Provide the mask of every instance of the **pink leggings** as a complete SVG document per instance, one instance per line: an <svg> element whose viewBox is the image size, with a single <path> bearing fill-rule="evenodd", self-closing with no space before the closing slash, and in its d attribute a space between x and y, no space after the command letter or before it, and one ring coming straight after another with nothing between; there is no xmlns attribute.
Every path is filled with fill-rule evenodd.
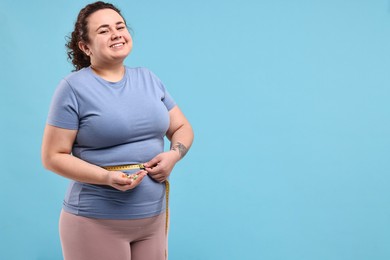
<svg viewBox="0 0 390 260"><path fill-rule="evenodd" d="M165 230L165 213L149 218L129 220L118 220L96 219L78 216L62 211L61 214L59 227L64 260L166 260L166 254L167 240Z"/></svg>

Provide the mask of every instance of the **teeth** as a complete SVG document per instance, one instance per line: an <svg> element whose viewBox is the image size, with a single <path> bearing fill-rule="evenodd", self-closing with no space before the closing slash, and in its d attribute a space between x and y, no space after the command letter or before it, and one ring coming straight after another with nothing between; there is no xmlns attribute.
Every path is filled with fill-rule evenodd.
<svg viewBox="0 0 390 260"><path fill-rule="evenodd" d="M123 45L123 43L117 43L119 44L115 44L110 47L113 48L118 47Z"/></svg>

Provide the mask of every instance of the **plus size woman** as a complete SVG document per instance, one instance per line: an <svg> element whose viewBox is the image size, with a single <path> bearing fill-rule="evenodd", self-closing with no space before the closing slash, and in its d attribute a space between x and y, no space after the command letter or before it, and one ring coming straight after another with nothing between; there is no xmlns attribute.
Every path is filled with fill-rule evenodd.
<svg viewBox="0 0 390 260"><path fill-rule="evenodd" d="M166 208L167 180L176 163L185 156L193 141L193 132L191 126L159 78L147 68L131 68L124 65L124 61L132 50L132 39L120 10L112 4L103 2L95 2L84 7L79 13L74 29L67 44L68 55L76 69L60 81L53 96L44 133L42 145L42 162L47 169L69 179L70 183L63 204L63 208L60 217L60 235L64 259L69 260L126 260L166 260L167 230ZM164 136L171 142L171 149L164 152Z"/></svg>

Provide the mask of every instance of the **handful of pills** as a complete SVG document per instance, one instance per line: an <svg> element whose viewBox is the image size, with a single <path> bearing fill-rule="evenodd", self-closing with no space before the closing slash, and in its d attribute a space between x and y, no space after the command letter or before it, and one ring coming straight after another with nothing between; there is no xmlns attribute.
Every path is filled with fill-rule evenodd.
<svg viewBox="0 0 390 260"><path fill-rule="evenodd" d="M122 177L126 178L130 178L128 179L132 178L132 180L136 180L138 178L138 174L129 175L124 173L123 173Z"/></svg>

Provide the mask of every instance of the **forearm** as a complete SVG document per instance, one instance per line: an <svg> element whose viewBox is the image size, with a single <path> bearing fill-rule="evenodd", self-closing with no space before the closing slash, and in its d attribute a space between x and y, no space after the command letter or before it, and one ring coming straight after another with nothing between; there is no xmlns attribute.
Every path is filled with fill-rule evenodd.
<svg viewBox="0 0 390 260"><path fill-rule="evenodd" d="M185 156L191 145L193 141L193 131L190 125L186 123L176 128L171 128L172 131L168 131L167 137L171 142L171 150L168 152L161 153L148 162L144 163L149 176L158 182L162 182L166 180L169 176L176 163Z"/></svg>
<svg viewBox="0 0 390 260"><path fill-rule="evenodd" d="M43 163L45 168L62 176L76 181L94 184L99 184L103 185L108 183L108 176L109 172L101 167L91 164L69 154L61 153L57 153L50 156L46 156L43 159Z"/></svg>
<svg viewBox="0 0 390 260"><path fill-rule="evenodd" d="M70 130L47 125L44 132L41 154L42 162L45 168L62 176L73 180L83 182L95 184L107 184L109 175L105 169L89 163L71 155L72 148L77 132L76 130Z"/></svg>
<svg viewBox="0 0 390 260"><path fill-rule="evenodd" d="M171 143L171 150L175 151L179 153L179 160L184 157L190 148L192 144L194 136L192 128L189 124L185 124L176 130L172 135L170 139Z"/></svg>

